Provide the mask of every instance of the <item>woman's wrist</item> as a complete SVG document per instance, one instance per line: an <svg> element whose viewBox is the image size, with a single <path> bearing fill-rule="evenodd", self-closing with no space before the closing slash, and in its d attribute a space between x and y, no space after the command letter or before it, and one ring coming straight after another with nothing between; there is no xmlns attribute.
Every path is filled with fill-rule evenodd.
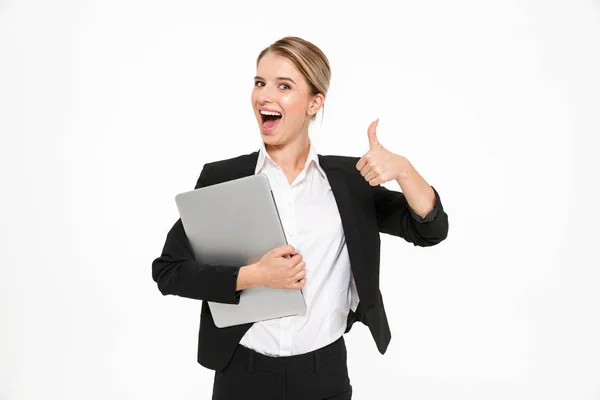
<svg viewBox="0 0 600 400"><path fill-rule="evenodd" d="M264 285L263 284L263 279L261 271L258 267L257 263L243 266L239 269L237 281L236 290L241 290Z"/></svg>

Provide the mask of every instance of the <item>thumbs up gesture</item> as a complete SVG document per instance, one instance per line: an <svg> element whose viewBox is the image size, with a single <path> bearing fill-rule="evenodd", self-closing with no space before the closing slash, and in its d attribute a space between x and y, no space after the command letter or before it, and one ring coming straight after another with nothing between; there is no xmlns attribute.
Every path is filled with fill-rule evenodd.
<svg viewBox="0 0 600 400"><path fill-rule="evenodd" d="M370 148L368 152L361 157L356 166L360 173L371 186L376 186L394 179L400 180L408 169L409 163L405 157L395 154L386 149L379 143L376 132L376 128L378 124L379 118L370 124L368 131L369 144Z"/></svg>

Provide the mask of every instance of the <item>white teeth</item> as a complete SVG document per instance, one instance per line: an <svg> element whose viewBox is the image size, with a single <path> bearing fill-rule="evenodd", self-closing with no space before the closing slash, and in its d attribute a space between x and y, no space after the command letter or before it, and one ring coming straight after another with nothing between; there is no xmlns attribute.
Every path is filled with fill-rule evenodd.
<svg viewBox="0 0 600 400"><path fill-rule="evenodd" d="M263 115L277 116L281 116L281 114L277 112L268 111L260 110L260 113Z"/></svg>

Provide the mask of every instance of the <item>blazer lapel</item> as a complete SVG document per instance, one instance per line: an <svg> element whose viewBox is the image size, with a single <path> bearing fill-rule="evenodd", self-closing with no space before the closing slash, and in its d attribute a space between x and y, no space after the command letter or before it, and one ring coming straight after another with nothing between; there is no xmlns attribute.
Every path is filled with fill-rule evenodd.
<svg viewBox="0 0 600 400"><path fill-rule="evenodd" d="M366 292L364 283L368 282L370 278L367 272L361 235L355 216L354 206L349 191L343 166L342 166L326 156L319 155L319 162L326 174L337 204L341 219L352 269L361 303L368 305L376 303L375 294Z"/></svg>

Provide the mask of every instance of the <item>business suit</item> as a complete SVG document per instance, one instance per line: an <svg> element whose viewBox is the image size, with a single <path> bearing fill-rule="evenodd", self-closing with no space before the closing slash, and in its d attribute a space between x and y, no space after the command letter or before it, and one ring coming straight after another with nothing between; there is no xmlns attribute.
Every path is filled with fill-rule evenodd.
<svg viewBox="0 0 600 400"><path fill-rule="evenodd" d="M390 331L379 286L380 232L402 237L417 246L432 246L445 239L448 231L448 218L442 207L439 195L434 189L436 199L433 210L423 219L412 211L402 193L388 190L381 186L371 187L356 169L357 157L319 156L319 162L326 173L339 210L353 273L360 299L356 312L349 311L346 333L357 320L368 326L380 352L385 353L391 337ZM169 232L161 256L152 263L152 275L162 293L204 300L202 306L198 350L198 362L205 367L221 371L227 366L240 340L253 324L247 324L220 329L215 326L206 300L234 304L238 303L240 291L236 291L236 281L240 266L205 265L195 262L179 219ZM234 158L205 164L195 188L204 187L254 174L258 151Z"/></svg>

